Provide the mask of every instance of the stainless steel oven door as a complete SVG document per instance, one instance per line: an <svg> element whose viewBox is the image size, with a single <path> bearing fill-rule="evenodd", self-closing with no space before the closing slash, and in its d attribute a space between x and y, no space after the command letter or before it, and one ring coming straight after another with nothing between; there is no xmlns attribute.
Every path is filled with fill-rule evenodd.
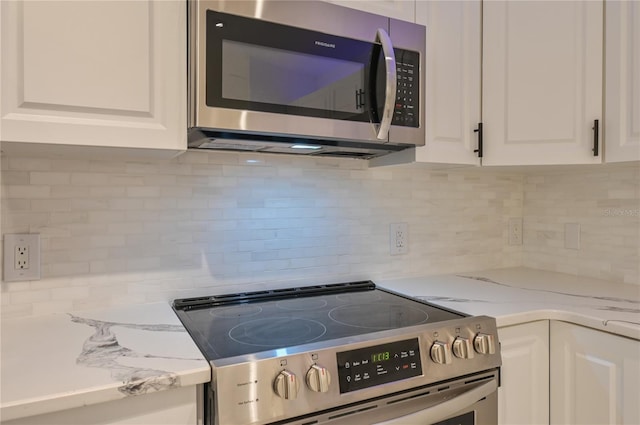
<svg viewBox="0 0 640 425"><path fill-rule="evenodd" d="M496 425L498 417L497 407L498 369L469 377L460 378L427 387L419 388L377 399L371 400L318 414L296 418L285 424L292 425L326 424L331 425L480 425Z"/></svg>
<svg viewBox="0 0 640 425"><path fill-rule="evenodd" d="M498 385L496 380L492 380L462 393L448 400L444 400L440 403L419 411L395 418L376 423L375 425L419 425L440 424L444 422L448 425L453 423L463 425L468 425L497 423L497 419L494 410L497 410L496 398ZM478 418L475 416L482 416Z"/></svg>

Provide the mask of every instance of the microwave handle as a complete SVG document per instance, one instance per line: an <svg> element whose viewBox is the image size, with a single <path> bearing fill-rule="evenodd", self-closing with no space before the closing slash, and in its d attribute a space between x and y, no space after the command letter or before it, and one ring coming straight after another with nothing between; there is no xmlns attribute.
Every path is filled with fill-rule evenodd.
<svg viewBox="0 0 640 425"><path fill-rule="evenodd" d="M429 408L407 415L386 421L377 423L373 425L408 425L437 423L456 413L467 409L480 400L496 391L498 387L496 379L494 379L489 382L483 384L459 395L451 399L435 405Z"/></svg>
<svg viewBox="0 0 640 425"><path fill-rule="evenodd" d="M388 134L390 129L393 116L396 97L397 83L397 76L395 54L392 42L387 32L383 29L379 28L377 31L376 40L381 43L382 49L384 55L386 72L386 79L385 100L382 117L376 136L378 140L383 140L388 139Z"/></svg>

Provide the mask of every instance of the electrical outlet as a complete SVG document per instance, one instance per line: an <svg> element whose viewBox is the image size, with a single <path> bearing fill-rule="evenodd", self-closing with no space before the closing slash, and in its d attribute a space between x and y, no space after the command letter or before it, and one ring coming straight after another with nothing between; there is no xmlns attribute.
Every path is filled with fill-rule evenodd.
<svg viewBox="0 0 640 425"><path fill-rule="evenodd" d="M523 237L523 229L522 231L523 223L523 219L520 217L516 217L514 218L510 218L508 222L508 239L509 245L522 245Z"/></svg>
<svg viewBox="0 0 640 425"><path fill-rule="evenodd" d="M29 268L29 249L27 244L20 244L15 246L14 259L14 268L23 270Z"/></svg>
<svg viewBox="0 0 640 425"><path fill-rule="evenodd" d="M4 273L3 280L7 282L15 281L36 280L40 279L40 234L5 234L3 250L4 254Z"/></svg>
<svg viewBox="0 0 640 425"><path fill-rule="evenodd" d="M408 253L409 249L408 245L409 241L408 228L408 223L391 223L389 228L390 242L390 255L399 255Z"/></svg>

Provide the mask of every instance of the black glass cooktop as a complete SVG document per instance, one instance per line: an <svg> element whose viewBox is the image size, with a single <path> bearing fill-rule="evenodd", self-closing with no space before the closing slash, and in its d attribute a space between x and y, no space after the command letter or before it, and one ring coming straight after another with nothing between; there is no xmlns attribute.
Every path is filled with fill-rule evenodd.
<svg viewBox="0 0 640 425"><path fill-rule="evenodd" d="M369 281L278 290L174 300L174 309L185 327L208 359L213 360L369 333L460 318L465 316L423 302L401 296L377 287Z"/></svg>

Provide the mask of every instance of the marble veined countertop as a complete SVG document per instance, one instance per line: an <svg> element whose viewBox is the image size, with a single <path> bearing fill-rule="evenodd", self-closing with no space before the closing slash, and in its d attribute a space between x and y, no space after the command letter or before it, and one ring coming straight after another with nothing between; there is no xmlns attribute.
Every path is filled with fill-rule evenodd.
<svg viewBox="0 0 640 425"><path fill-rule="evenodd" d="M1 326L0 377L0 420L8 420L120 399L125 397L204 383L210 381L210 368L167 302L98 311L4 320ZM514 325L536 320L562 320L640 340L640 285L619 285L603 281L523 268L515 268L449 275L375 280L378 285L472 315L487 315L495 317L499 327Z"/></svg>
<svg viewBox="0 0 640 425"><path fill-rule="evenodd" d="M109 401L131 396L199 384L210 381L210 367L170 307L168 303L156 303L123 308L28 318L3 320L1 327L0 374L0 420L9 420Z"/></svg>
<svg viewBox="0 0 640 425"><path fill-rule="evenodd" d="M538 320L560 320L640 340L640 285L618 284L600 280L525 268L507 268L459 274L376 280L377 285L471 315L486 315L495 317L499 328Z"/></svg>

